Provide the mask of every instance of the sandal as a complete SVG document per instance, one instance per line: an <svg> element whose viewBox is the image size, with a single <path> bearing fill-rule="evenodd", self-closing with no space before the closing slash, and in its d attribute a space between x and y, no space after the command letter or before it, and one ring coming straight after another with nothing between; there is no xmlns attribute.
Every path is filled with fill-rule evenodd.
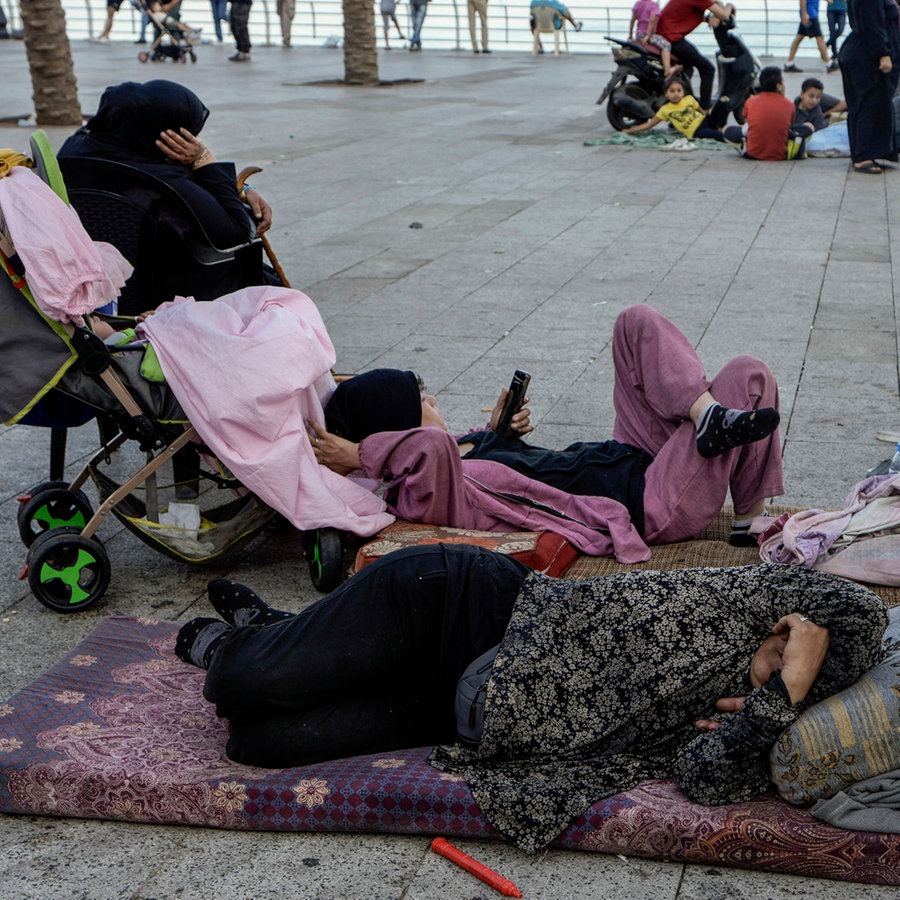
<svg viewBox="0 0 900 900"><path fill-rule="evenodd" d="M852 164L853 171L863 174L883 174L884 170L882 167L873 161L869 161L859 164Z"/></svg>

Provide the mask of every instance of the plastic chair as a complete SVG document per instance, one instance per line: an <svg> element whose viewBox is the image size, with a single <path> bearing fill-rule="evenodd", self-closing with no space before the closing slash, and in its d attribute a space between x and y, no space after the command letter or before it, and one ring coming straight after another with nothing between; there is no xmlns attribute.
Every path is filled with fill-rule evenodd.
<svg viewBox="0 0 900 900"><path fill-rule="evenodd" d="M135 315L177 295L192 296L199 300L210 300L241 287L265 283L261 242L255 237L244 244L227 248L215 247L193 210L171 185L139 169L122 163L93 158L64 158L59 161L71 202L91 238L114 244L135 269L119 296L119 314Z"/></svg>
<svg viewBox="0 0 900 900"><path fill-rule="evenodd" d="M553 34L554 40L554 55L560 55L560 34L562 34L566 53L569 52L566 28L566 20L560 16L558 10L548 6L539 5L531 7L531 13L534 19L533 44L533 55L541 53L540 34ZM561 22L561 26L557 27L556 22Z"/></svg>

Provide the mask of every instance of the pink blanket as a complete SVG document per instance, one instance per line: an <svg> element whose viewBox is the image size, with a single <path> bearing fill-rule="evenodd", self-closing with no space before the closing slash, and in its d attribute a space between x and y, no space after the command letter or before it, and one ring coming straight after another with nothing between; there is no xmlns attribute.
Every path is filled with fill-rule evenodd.
<svg viewBox="0 0 900 900"><path fill-rule="evenodd" d="M368 537L394 521L382 501L365 487L320 466L315 459L304 422L308 418L324 423L323 407L335 386L329 371L335 360L334 349L315 304L303 293L273 286L246 288L208 303L180 297L162 306L138 329L152 342L169 385L200 437L239 480L254 494L301 530L330 526Z"/></svg>
<svg viewBox="0 0 900 900"><path fill-rule="evenodd" d="M110 244L92 241L74 210L69 207L30 169L16 165L0 182L0 220L24 265L29 286L40 309L54 321L83 324L82 316L115 299L133 270L127 260Z"/></svg>

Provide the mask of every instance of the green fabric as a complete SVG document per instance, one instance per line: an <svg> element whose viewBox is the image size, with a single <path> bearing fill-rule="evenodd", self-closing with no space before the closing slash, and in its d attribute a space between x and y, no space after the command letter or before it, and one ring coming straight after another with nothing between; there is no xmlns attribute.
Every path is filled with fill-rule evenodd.
<svg viewBox="0 0 900 900"><path fill-rule="evenodd" d="M68 205L69 200L65 184L54 152L47 134L43 129L38 129L32 134L30 144L36 171L43 181L48 184L61 199Z"/></svg>
<svg viewBox="0 0 900 900"><path fill-rule="evenodd" d="M140 373L142 377L148 381L158 383L165 383L166 379L164 375L155 350L149 342L146 346L140 368Z"/></svg>
<svg viewBox="0 0 900 900"><path fill-rule="evenodd" d="M585 139L583 143L585 146L628 145L637 147L658 148L672 143L684 135L678 134L671 135L661 132L651 131L635 135L618 132L606 138ZM724 150L733 149L731 144L710 139L692 139L698 149L717 150Z"/></svg>

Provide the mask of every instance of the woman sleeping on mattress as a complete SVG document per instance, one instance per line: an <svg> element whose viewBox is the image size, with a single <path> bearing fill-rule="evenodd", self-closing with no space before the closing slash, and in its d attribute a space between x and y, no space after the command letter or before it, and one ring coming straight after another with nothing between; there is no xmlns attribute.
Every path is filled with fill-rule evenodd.
<svg viewBox="0 0 900 900"><path fill-rule="evenodd" d="M559 451L528 446L520 438L532 430L527 407L513 417L514 438L506 440L495 432L504 394L494 409L489 429L453 438L433 401L421 393L413 373L381 368L341 383L325 408L327 431L312 420L308 424L317 461L341 475L361 468L366 476L388 482L385 499L400 519L483 530L549 530L566 536L580 551L629 563L649 559L649 546L687 539L701 532L721 509L730 489L736 512L732 543L746 541L750 520L764 512L767 498L783 493L777 383L766 364L748 355L736 356L710 381L695 351L682 332L657 310L643 304L623 310L615 322L613 337L615 427L612 441L578 443Z"/></svg>
<svg viewBox="0 0 900 900"><path fill-rule="evenodd" d="M662 572L642 570L579 581L550 579L505 556L468 545L414 547L385 557L297 615L273 610L245 586L221 579L209 583L210 600L222 619L197 618L181 627L175 650L181 659L208 670L203 694L229 722L228 756L242 763L270 767L297 766L356 755L439 743L429 759L438 769L464 776L490 823L526 852L542 848L598 800L650 779L673 778L691 800L710 805L747 801L768 786L768 752L781 732L808 706L849 686L877 662L887 619L882 600L859 584L803 568L769 565ZM500 643L487 685L481 733L456 745L457 725L468 729L467 708L455 713L456 685L471 662Z"/></svg>

